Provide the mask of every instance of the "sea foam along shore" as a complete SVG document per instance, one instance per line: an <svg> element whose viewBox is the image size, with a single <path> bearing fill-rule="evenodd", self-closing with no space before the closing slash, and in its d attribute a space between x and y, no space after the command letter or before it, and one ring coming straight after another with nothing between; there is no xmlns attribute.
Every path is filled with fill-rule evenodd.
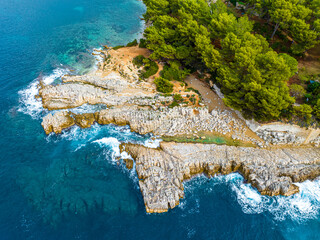
<svg viewBox="0 0 320 240"><path fill-rule="evenodd" d="M289 196L299 192L299 188L295 183L317 178L320 174L320 148L304 148L266 149L238 147L212 144L196 144L168 143L162 142L159 149L150 149L139 145L125 144L122 149L129 153L136 160L136 168L138 176L141 180L139 183L141 191L143 195L147 212L166 212L170 208L174 208L179 204L180 198L184 197L183 181L189 179L198 174L205 173L209 178L219 174L225 175L234 172L238 172L262 194L273 196L282 195Z"/></svg>
<svg viewBox="0 0 320 240"><path fill-rule="evenodd" d="M45 110L42 105L41 99L37 97L39 93L40 86L38 81L42 81L44 85L50 85L56 80L67 74L70 74L70 70L65 68L57 68L53 70L53 71L50 75L44 76L40 76L36 79L31 82L26 88L19 91L18 93L20 96L19 100L20 104L19 103L18 111L29 115L34 119L39 119L42 117L41 113Z"/></svg>
<svg viewBox="0 0 320 240"><path fill-rule="evenodd" d="M55 86L46 86L41 89L41 97L46 107L56 109L75 107L90 103L106 103L112 107L94 114L77 116L70 112L61 112L57 114L48 114L43 120L42 125L47 133L54 132L59 133L64 129L76 124L85 127L90 127L92 123L125 125L129 124L132 130L142 134L153 132L160 136L174 136L187 133L196 134L200 131L221 131L224 135L233 129L235 120L229 115L230 121L226 123L225 118L216 111L210 114L206 107L179 107L169 108L162 105L163 100L170 100L170 97L158 95L151 80L141 81L136 77L138 70L131 65L130 58L126 55L128 64L119 64L124 50L131 57L145 51L136 47L121 49L117 52L112 53L119 58L112 59L95 72L89 75L68 77L64 79L62 84ZM298 163L294 161L296 157L289 157L293 150L288 148L283 151L275 149L268 150L210 145L211 149L206 150L206 156L202 156L202 161L198 156L193 158L200 161L184 167L184 157L177 157L182 161L182 166L176 166L176 161L170 161L171 156L167 156L168 148L162 154L155 150L151 151L140 148L137 154L132 148L128 151L136 160L140 161L136 168L139 178L146 182L140 181L140 186L148 212L162 212L174 207L179 203L179 199L184 196L182 185L183 180L189 178L198 173L205 172L211 176L217 173L227 174L236 171L241 171L247 180L263 194L274 195L291 195L299 191L298 187L292 182L299 182L319 176L319 165L315 155L319 154L316 149L310 148L310 152L298 150L306 157L310 155L310 159L303 159L300 155ZM199 149L208 147L209 145L190 144L187 148L182 148L187 152L192 150L199 153ZM151 157L140 159L136 157L143 151L148 151ZM239 123L234 131L241 131L242 136L247 128ZM218 159L210 159L221 150L221 154L228 152L228 156L223 156ZM145 170L152 166L159 166L164 164L164 168L157 168L152 172ZM279 171L275 165L285 167L284 171ZM168 174L168 167L178 175ZM158 189L161 191L155 193L152 189ZM77 96L77 104L72 100ZM183 145L171 143L178 147ZM260 167L264 164L269 167ZM158 158L153 158L155 153ZM239 158L239 154L245 154Z"/></svg>
<svg viewBox="0 0 320 240"><path fill-rule="evenodd" d="M280 222L287 220L291 220L295 222L302 223L311 219L315 219L319 217L320 209L320 178L313 181L308 180L302 183L297 183L300 189L300 192L294 195L286 197L282 196L275 196L273 197L262 195L254 188L249 184L245 182L243 177L238 173L232 173L225 176L220 175L210 179L203 175L199 175L194 178L184 182L184 190L186 194L186 198L182 200L178 207L184 211L194 211L197 209L190 209L198 206L193 202L200 197L195 195L203 191L206 196L213 191L217 191L216 185L226 185L231 190L230 195L234 197L244 213L249 214L262 214L262 213L270 215L275 221ZM200 191L200 187L205 188Z"/></svg>

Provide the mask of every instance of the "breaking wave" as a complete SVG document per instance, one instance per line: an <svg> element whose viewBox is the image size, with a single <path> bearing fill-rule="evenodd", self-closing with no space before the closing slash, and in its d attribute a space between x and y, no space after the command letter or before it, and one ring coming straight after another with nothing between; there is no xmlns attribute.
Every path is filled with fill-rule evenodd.
<svg viewBox="0 0 320 240"><path fill-rule="evenodd" d="M253 214L265 212L269 213L273 216L275 220L282 221L289 219L294 221L301 222L318 217L320 206L320 179L313 181L307 181L296 184L300 187L300 192L294 195L288 197L280 196L272 197L260 195L257 190L252 187L248 184L243 183L242 177L238 174L232 174L226 177L232 181L232 190L236 193L238 202L242 208L243 212L249 214Z"/></svg>
<svg viewBox="0 0 320 240"><path fill-rule="evenodd" d="M210 181L210 185L206 184L206 192L213 192L216 184L225 184L232 190L232 194L235 194L236 201L241 207L242 211L246 214L270 214L274 220L279 221L291 220L300 223L304 222L311 219L315 219L319 217L320 209L320 180L319 178L313 181L305 181L305 182L295 184L300 187L300 192L294 195L288 197L280 196L271 197L262 195L254 188L249 184L245 183L243 177L237 173L233 173L226 176L218 176L212 179L208 180L205 176L201 176L191 181L191 184L185 184L185 191L194 192L195 189L206 182ZM185 203L182 204L181 209L185 209Z"/></svg>
<svg viewBox="0 0 320 240"><path fill-rule="evenodd" d="M38 119L43 115L41 115L45 110L43 109L41 99L37 97L39 93L39 81L41 80L43 84L48 85L53 83L64 75L70 72L70 70L61 68L58 68L53 71L53 73L47 76L40 76L29 84L25 89L21 90L18 92L20 96L20 104L18 108L18 111L29 115L34 119Z"/></svg>

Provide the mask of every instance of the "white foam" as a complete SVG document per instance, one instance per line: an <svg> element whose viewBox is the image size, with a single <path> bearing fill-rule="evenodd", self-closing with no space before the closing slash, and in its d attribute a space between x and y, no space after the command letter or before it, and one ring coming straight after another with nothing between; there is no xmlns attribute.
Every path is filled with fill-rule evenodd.
<svg viewBox="0 0 320 240"><path fill-rule="evenodd" d="M22 112L31 116L32 118L37 119L40 117L41 112L45 111L44 110L42 106L42 104L41 99L36 97L39 93L39 80L41 80L43 84L47 85L52 84L55 80L68 73L69 71L68 69L64 69L58 68L53 71L53 73L47 76L42 77L42 79L37 78L32 82L29 84L27 88L18 92L20 96L20 105L18 109L19 112Z"/></svg>
<svg viewBox="0 0 320 240"><path fill-rule="evenodd" d="M99 124L96 123L91 126L92 127L87 129L83 129L78 126L73 126L67 130L63 130L60 134L51 133L51 134L47 136L46 140L49 142L51 141L56 142L61 140L62 139L70 141L86 142L90 142L91 140L97 136L102 128Z"/></svg>
<svg viewBox="0 0 320 240"><path fill-rule="evenodd" d="M93 143L97 143L102 146L107 146L111 147L112 151L112 159L115 160L115 158L120 157L121 157L119 145L120 147L120 143L121 144L119 140L113 137L106 137L101 139L93 141Z"/></svg>
<svg viewBox="0 0 320 240"><path fill-rule="evenodd" d="M120 157L123 159L133 159L130 154L129 155L126 151L122 151Z"/></svg>
<svg viewBox="0 0 320 240"><path fill-rule="evenodd" d="M119 163L118 162L118 158L123 159L129 159L133 160L133 158L127 152L123 151L120 153L120 147L121 142L117 139L113 137L106 137L101 139L93 141L93 143L98 143L100 146L105 147L103 146L111 147L111 151L107 151L106 154L110 157L113 164ZM131 180L136 183L135 185L138 190L139 188L139 183L138 185L139 180L135 170L135 161L133 161L133 167L132 169L128 169L125 167L122 168L122 171L126 172Z"/></svg>
<svg viewBox="0 0 320 240"><path fill-rule="evenodd" d="M87 145L85 144L79 144L75 150L72 152L75 152L82 148L83 147Z"/></svg>
<svg viewBox="0 0 320 240"><path fill-rule="evenodd" d="M68 69L58 68L52 71L54 72L48 76L44 76L42 79L43 84L47 85L51 84L57 79L70 72L70 70Z"/></svg>
<svg viewBox="0 0 320 240"><path fill-rule="evenodd" d="M205 184L209 181L212 187L206 187L206 191L210 192L214 191L214 186L218 184L225 184L229 186L236 198L237 203L239 204L243 212L247 214L262 214L260 213L270 214L273 219L277 221L292 220L299 223L304 222L310 219L315 219L319 217L320 213L320 177L314 181L305 181L305 182L295 184L300 187L300 192L294 195L288 197L282 196L269 197L269 196L262 195L254 188L249 184L245 183L243 177L237 173L233 173L225 176L217 176L209 180L208 178L203 175L200 175L184 183L185 191L192 192L201 185ZM183 205L179 207L184 211L187 200L183 200ZM193 184L185 184L191 180ZM196 210L196 208L190 210L191 212Z"/></svg>
<svg viewBox="0 0 320 240"><path fill-rule="evenodd" d="M22 90L18 92L20 96L20 105L18 109L19 112L21 112L25 113L29 115L33 118L38 118L40 113L43 111L42 104L41 100L36 98L36 96L39 92L39 88L38 81L34 81L24 90Z"/></svg>
<svg viewBox="0 0 320 240"><path fill-rule="evenodd" d="M142 144L146 147L151 148L156 148L160 147L160 143L162 140L163 139L156 138L153 138L145 140L146 141Z"/></svg>
<svg viewBox="0 0 320 240"><path fill-rule="evenodd" d="M103 62L104 60L105 59L101 56L100 51L103 49L101 48L95 48L92 50L92 54L94 58L95 62L95 63L92 68L92 70L98 70L98 64Z"/></svg>
<svg viewBox="0 0 320 240"><path fill-rule="evenodd" d="M258 213L262 213L264 210L264 206L262 203L262 199L263 197L254 189L248 184L241 184L233 183L232 186L232 190L236 192L237 196L237 200L240 205L242 208L243 212L249 214Z"/></svg>
<svg viewBox="0 0 320 240"><path fill-rule="evenodd" d="M310 181L296 184L300 187L300 192L294 195L287 197L281 196L271 197L260 195L256 189L252 188L250 184L246 184L239 180L239 178L229 178L234 181L231 184L232 189L236 194L238 202L244 213L251 214L258 214L263 212L267 212L273 215L274 219L280 221L290 219L298 222L302 222L307 220L316 218L319 216L320 204L320 180Z"/></svg>

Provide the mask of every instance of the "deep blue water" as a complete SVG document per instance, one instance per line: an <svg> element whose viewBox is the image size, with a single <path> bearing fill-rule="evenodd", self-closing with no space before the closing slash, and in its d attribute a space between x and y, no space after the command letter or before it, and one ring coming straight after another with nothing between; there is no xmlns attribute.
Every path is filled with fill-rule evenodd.
<svg viewBox="0 0 320 240"><path fill-rule="evenodd" d="M92 49L103 44L113 45L124 44L140 35L142 24L139 18L145 10L141 2L134 0L0 0L0 124L1 128L0 147L0 239L310 239L320 239L320 181L302 183L300 186L302 190L300 194L289 198L278 197L272 198L261 196L237 174L209 179L202 176L185 183L186 196L181 202L180 206L163 214L146 215L137 179L134 171L130 171L114 160L117 154L119 141L135 142L145 145L151 136L142 136L132 133L127 127L105 126L94 125L92 128L83 130L75 127L58 136L52 135L46 136L40 124L42 116L46 114L34 97L37 91L35 79L40 75L48 81L52 81L64 73L73 70L79 73L84 73L94 65L94 59L91 55Z"/></svg>

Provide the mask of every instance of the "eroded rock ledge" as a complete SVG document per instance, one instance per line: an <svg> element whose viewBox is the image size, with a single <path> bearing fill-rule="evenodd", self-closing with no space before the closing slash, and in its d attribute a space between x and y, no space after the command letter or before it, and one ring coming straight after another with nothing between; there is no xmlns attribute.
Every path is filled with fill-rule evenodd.
<svg viewBox="0 0 320 240"><path fill-rule="evenodd" d="M188 100L188 96L198 96L196 92L186 92L186 87L176 83L173 92L184 97L184 101L178 106L172 107L174 96L162 95L157 92L152 77L143 81L138 78L139 69L132 65L132 58L140 54L148 56L147 50L135 47L122 49L118 52L113 50L100 53L104 56L104 61L100 64L98 70L83 76L64 76L59 84L46 85L42 82L39 93L44 109L59 111L49 113L43 119L42 126L47 134L53 132L58 134L64 129L77 125L83 128L89 127L95 122L102 124L130 125L131 130L141 134L151 133L163 137L169 137L170 141L180 136L184 139L204 139L219 135L231 140L230 145L235 145L240 142L243 146L271 147L268 149L208 144L161 143L160 149L152 149L137 145L124 144L121 149L127 151L136 161L136 168L140 181L140 187L146 207L147 212L164 212L176 206L184 195L183 186L183 181L199 174L203 173L210 177L220 174L227 174L237 171L262 194L274 196L279 194L287 196L300 191L294 183L312 179L320 175L320 149L308 146L294 148L290 146L313 143L316 147L320 140L320 130L308 130L281 124L270 124L259 126L255 123L249 123L224 106L222 101L216 101L211 110L207 107L200 103L192 103ZM93 105L98 104L105 105L106 109L91 113L77 114L75 108L85 104ZM132 159L123 159L127 166L132 167ZM272 146L282 144L282 149ZM203 98L207 95L204 91Z"/></svg>
<svg viewBox="0 0 320 240"><path fill-rule="evenodd" d="M132 131L142 134L152 133L159 136L167 136L188 135L197 134L200 132L216 132L224 135L228 135L234 139L238 139L249 142L260 143L255 139L245 134L247 130L244 125L228 115L228 112L222 112L218 114L214 110L211 114L207 108L183 107L176 107L172 108L162 107L155 109L152 108L150 102L154 101L158 102L158 98L148 99L149 103L146 107L138 106L124 106L102 110L92 114L76 114L66 111L48 115L43 118L42 126L47 134L52 132L59 133L64 129L76 124L83 128L89 127L95 122L102 124L130 125Z"/></svg>
<svg viewBox="0 0 320 240"><path fill-rule="evenodd" d="M183 181L192 177L198 174L205 173L208 177L212 177L218 174L228 174L234 172L238 172L262 194L271 196L280 195L288 196L296 193L300 190L294 183L316 178L320 175L320 148L296 148L274 149L269 150L258 148L250 148L211 144L169 143L162 142L159 149L151 149L140 145L124 144L121 150L127 152L136 160L136 170L140 180L139 183L144 200L147 212L152 213L166 212L169 208L173 208L179 204L179 199L184 197Z"/></svg>

